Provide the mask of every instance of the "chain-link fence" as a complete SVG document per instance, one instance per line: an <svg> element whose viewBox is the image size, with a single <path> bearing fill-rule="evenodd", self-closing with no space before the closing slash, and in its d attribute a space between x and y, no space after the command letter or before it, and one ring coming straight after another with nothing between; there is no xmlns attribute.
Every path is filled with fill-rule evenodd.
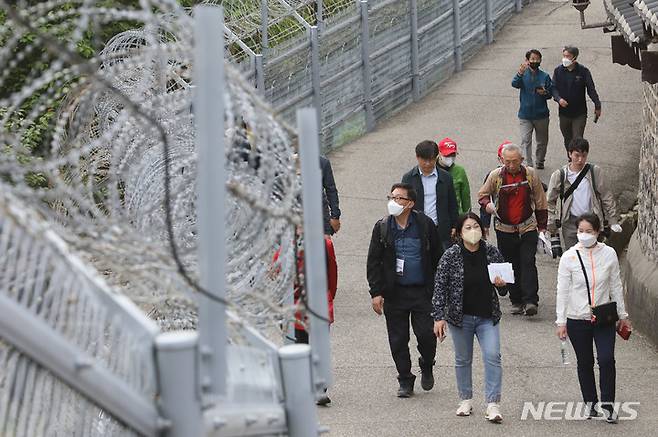
<svg viewBox="0 0 658 437"><path fill-rule="evenodd" d="M519 11L529 0L354 0L318 1L314 3L277 1L267 3L268 10L261 14L261 25L261 35L271 34L267 44L258 45L251 60L243 60L244 71L254 68L250 76L269 102L288 120L292 120L296 108L311 105L318 108L321 121L322 143L325 150L342 144L372 129L378 121L390 116L411 102L417 100L456 71L484 45L493 42L493 37L515 11ZM282 23L287 23L287 34L282 34ZM290 8L279 9L286 3ZM284 20L281 13L288 14Z"/></svg>

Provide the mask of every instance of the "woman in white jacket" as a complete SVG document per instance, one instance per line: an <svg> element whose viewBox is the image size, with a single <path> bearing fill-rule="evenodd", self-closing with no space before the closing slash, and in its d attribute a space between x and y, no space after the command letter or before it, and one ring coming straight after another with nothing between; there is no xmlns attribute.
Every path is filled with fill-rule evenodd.
<svg viewBox="0 0 658 437"><path fill-rule="evenodd" d="M617 312L619 320L616 325L620 328L624 325L631 329L624 303L618 258L614 249L597 241L601 227L600 219L595 214L584 214L577 219L577 237L579 242L564 253L560 260L558 272L556 312L557 336L564 340L568 335L573 346L577 360L578 377L583 399L589 408L589 417L599 416L596 406L599 401L595 384L593 342L596 346L600 373L601 408L608 422L616 422L616 414L614 410L616 372L614 354L616 327L614 323L605 325L594 323L591 307L601 305L612 301L616 302Z"/></svg>

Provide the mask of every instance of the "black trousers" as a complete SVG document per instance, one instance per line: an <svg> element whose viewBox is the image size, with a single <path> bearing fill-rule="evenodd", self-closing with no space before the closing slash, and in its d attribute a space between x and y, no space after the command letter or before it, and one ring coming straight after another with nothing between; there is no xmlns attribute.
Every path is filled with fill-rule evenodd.
<svg viewBox="0 0 658 437"><path fill-rule="evenodd" d="M598 402L594 371L594 363L593 342L596 346L600 375L600 389L602 406L606 407L605 403L614 403L615 397L616 371L614 354L615 342L615 325L605 326L593 325L589 320L579 320L567 319L567 332L575 352L577 360L577 370L580 387L584 402Z"/></svg>
<svg viewBox="0 0 658 437"><path fill-rule="evenodd" d="M410 334L409 321L416 337L421 360L423 366L431 367L434 363L436 351L437 340L433 332L433 319L430 314L432 310L430 295L426 287L411 287L397 286L395 295L384 299L384 312L388 334L389 344L398 374L398 379L401 383L415 380L415 376L411 373L411 361L409 347Z"/></svg>
<svg viewBox="0 0 658 437"><path fill-rule="evenodd" d="M302 329L295 328L295 343L300 344L309 344L309 335L307 331Z"/></svg>
<svg viewBox="0 0 658 437"><path fill-rule="evenodd" d="M539 300L538 293L538 276L535 257L537 248L538 238L538 231L532 231L523 234L503 232L496 230L498 247L506 261L511 263L513 267L515 276L515 284L508 284L508 286L511 304L533 304L537 305Z"/></svg>

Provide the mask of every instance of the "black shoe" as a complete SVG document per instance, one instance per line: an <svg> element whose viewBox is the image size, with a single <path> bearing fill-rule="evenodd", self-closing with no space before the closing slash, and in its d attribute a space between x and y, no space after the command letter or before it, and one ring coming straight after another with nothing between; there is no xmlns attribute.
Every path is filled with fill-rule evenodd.
<svg viewBox="0 0 658 437"><path fill-rule="evenodd" d="M423 390L428 391L432 389L434 385L433 367L434 361L431 366L426 366L421 358L419 358L419 365L421 372L421 386Z"/></svg>
<svg viewBox="0 0 658 437"><path fill-rule="evenodd" d="M533 316L537 314L538 310L538 309L537 305L533 304L526 304L525 307L525 315L528 316Z"/></svg>
<svg viewBox="0 0 658 437"><path fill-rule="evenodd" d="M602 406L601 409L607 423L614 424L618 423L618 416L614 408L607 406Z"/></svg>
<svg viewBox="0 0 658 437"><path fill-rule="evenodd" d="M597 406L593 405L589 407L588 407L586 411L586 416L585 416L587 420L594 419L598 419L596 418L602 417L602 415L596 407Z"/></svg>
<svg viewBox="0 0 658 437"><path fill-rule="evenodd" d="M325 406L331 403L331 399L325 394L322 396L316 401L316 405L321 406Z"/></svg>
<svg viewBox="0 0 658 437"><path fill-rule="evenodd" d="M402 398L407 398L411 397L414 393L414 383L415 379L410 380L400 381L400 385L397 393L397 397Z"/></svg>
<svg viewBox="0 0 658 437"><path fill-rule="evenodd" d="M537 169L543 169L545 168L543 163L537 163L536 168Z"/></svg>

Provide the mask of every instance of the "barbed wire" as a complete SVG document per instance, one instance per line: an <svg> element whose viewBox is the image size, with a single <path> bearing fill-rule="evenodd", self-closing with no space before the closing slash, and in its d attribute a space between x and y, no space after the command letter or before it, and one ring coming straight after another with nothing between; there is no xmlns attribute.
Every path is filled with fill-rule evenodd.
<svg viewBox="0 0 658 437"><path fill-rule="evenodd" d="M40 44L54 60L48 69L27 79L20 91L0 101L5 129L1 134L3 143L11 145L10 152L0 158L0 171L8 176L17 194L58 226L58 231L80 254L106 276L108 282L130 296L165 326L195 326L196 308L190 289L208 293L197 284L195 192L196 158L194 147L191 68L191 18L171 1L154 2L160 15L144 10L115 11L107 8L94 8L88 0L78 10L78 15L57 11L65 2L51 1L8 14L10 18L0 30L33 35L35 41L18 53L28 52ZM246 320L258 325L278 325L291 319L295 309L291 298L295 256L293 237L295 227L301 225L300 184L293 155L295 143L292 129L279 121L236 71L228 67L225 107L228 183L230 219L227 232L229 251L227 274L231 307ZM106 21L129 18L143 23L143 28L124 32L112 38L100 54L86 61L77 54L75 36L65 44L38 27L74 15L77 24L92 22L99 14ZM21 141L46 110L59 106L46 152L35 158ZM16 38L1 50L0 57L10 59L9 52L18 48ZM272 257L278 249L279 256L275 264ZM210 294L210 298L229 303ZM9 71L17 66L10 62ZM5 74L2 85L11 74Z"/></svg>

